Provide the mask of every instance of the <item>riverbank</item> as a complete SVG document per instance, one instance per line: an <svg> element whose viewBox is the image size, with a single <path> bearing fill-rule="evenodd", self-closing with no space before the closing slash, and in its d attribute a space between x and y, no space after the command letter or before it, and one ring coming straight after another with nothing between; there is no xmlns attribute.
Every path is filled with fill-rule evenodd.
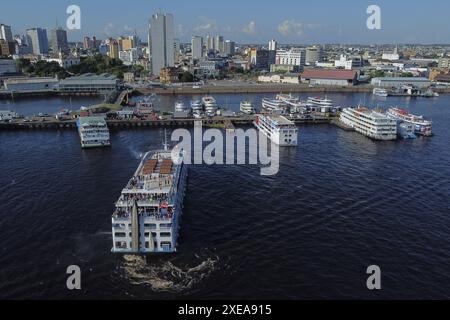
<svg viewBox="0 0 450 320"><path fill-rule="evenodd" d="M208 85L198 88L188 86L186 87L149 88L137 88L133 94L144 95L154 94L161 95L196 95L219 94L258 94L265 93L270 94L283 92L284 93L302 93L321 94L344 93L367 93L372 94L374 87L370 85L363 85L343 87L320 86L314 87L310 87L307 85L291 85L269 84L245 84L239 83L239 85L233 84L224 84ZM440 94L450 94L450 88L445 89L436 89L435 91Z"/></svg>

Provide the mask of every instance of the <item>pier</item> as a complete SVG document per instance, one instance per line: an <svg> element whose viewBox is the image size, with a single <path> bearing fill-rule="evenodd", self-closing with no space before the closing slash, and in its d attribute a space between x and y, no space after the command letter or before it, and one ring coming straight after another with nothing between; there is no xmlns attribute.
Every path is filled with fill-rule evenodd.
<svg viewBox="0 0 450 320"><path fill-rule="evenodd" d="M201 121L203 126L208 127L219 127L228 130L235 130L236 127L243 126L252 126L257 116L242 116L240 117L218 117L199 119L190 118L182 119L143 120L106 120L110 130L121 130L145 128L159 128L170 127L174 128L187 127L185 128L193 127L195 122ZM0 131L13 130L71 130L77 128L75 120L60 121L50 117L39 117L38 120L26 122L21 119L8 122L0 122ZM290 118L296 125L307 125L330 124L334 118L319 117L318 118L302 119Z"/></svg>

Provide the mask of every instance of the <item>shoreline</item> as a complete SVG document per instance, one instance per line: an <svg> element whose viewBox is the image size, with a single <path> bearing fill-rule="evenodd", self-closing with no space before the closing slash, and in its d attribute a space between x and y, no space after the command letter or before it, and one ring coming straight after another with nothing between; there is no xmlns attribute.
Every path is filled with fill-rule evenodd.
<svg viewBox="0 0 450 320"><path fill-rule="evenodd" d="M190 86L183 87L155 88L138 88L134 89L129 92L131 96L139 96L155 94L165 96L188 95L234 94L261 94L294 93L328 94L351 93L364 93L372 94L374 87L369 85L342 87L320 86L322 87L312 87L301 85L284 85L266 84L264 85L216 85L212 86L210 85L195 89ZM44 91L6 92L0 90L0 100L13 101L16 99L26 99L38 97L95 97L102 96L102 94L92 93L72 93L42 90ZM450 94L450 87L445 89L435 89L434 91L440 94ZM120 94L117 100L120 100Z"/></svg>

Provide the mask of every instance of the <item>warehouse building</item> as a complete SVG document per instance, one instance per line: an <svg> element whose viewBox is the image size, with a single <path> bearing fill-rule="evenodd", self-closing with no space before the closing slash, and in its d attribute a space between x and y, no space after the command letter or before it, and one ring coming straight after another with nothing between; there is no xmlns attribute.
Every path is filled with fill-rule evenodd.
<svg viewBox="0 0 450 320"><path fill-rule="evenodd" d="M18 77L16 78L9 78L4 81L4 86L6 91L17 92L36 91L57 90L57 86L59 81L55 78L43 77L34 77L36 78L28 77Z"/></svg>
<svg viewBox="0 0 450 320"><path fill-rule="evenodd" d="M427 88L431 85L431 81L429 79L422 77L380 77L378 78L373 78L371 83L373 86L380 87L388 88L395 87L410 86L414 86L418 88Z"/></svg>
<svg viewBox="0 0 450 320"><path fill-rule="evenodd" d="M91 74L87 74L79 76L73 77L61 80L59 86L59 91L68 93L72 92L81 93L89 93L93 94L102 93L107 93L118 89L120 85L120 82L118 78L109 74L103 74L99 75Z"/></svg>
<svg viewBox="0 0 450 320"><path fill-rule="evenodd" d="M334 70L314 69L304 71L301 76L301 82L308 82L312 85L325 86L352 86L357 84L358 72L351 70Z"/></svg>

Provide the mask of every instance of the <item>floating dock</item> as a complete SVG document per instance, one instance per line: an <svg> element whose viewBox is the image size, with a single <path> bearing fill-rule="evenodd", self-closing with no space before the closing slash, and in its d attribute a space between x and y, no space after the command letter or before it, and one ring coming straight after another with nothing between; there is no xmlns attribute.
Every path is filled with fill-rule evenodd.
<svg viewBox="0 0 450 320"><path fill-rule="evenodd" d="M257 116L245 116L241 117L219 117L200 119L189 118L183 119L144 120L106 120L109 130L123 130L137 128L151 128L174 127L193 127L195 122L201 121L205 127L210 126L220 127L233 130L237 126L252 126ZM0 122L0 130L64 130L77 129L76 120L60 121L50 117L44 118L39 117L39 120L35 121L25 122L21 119L10 122ZM289 119L299 125L322 124L330 124L333 118L318 117L307 119Z"/></svg>

